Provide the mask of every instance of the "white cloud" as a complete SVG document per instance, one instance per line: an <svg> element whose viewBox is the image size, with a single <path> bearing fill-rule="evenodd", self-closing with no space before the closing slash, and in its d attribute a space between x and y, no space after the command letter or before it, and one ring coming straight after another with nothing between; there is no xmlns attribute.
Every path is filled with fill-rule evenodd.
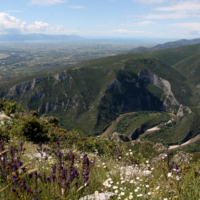
<svg viewBox="0 0 200 200"><path fill-rule="evenodd" d="M0 13L0 32L4 33L17 32L22 32L26 30L26 26L27 26L26 22L22 22L18 19L6 13Z"/></svg>
<svg viewBox="0 0 200 200"><path fill-rule="evenodd" d="M120 30L114 30L111 32L116 33L129 34L142 33L144 33L144 31L131 31L123 29L118 29Z"/></svg>
<svg viewBox="0 0 200 200"><path fill-rule="evenodd" d="M137 22L126 24L121 24L124 26L144 26L152 24L155 24L157 22L147 21L143 21L141 22Z"/></svg>
<svg viewBox="0 0 200 200"><path fill-rule="evenodd" d="M131 0L134 2L143 3L148 4L161 3L168 1L169 0Z"/></svg>
<svg viewBox="0 0 200 200"><path fill-rule="evenodd" d="M183 13L184 12L195 12L199 13L200 11L200 2L198 1L181 1L175 4L169 5L171 6L157 7L153 9L159 11L172 12L179 12Z"/></svg>
<svg viewBox="0 0 200 200"><path fill-rule="evenodd" d="M75 6L71 5L73 6L69 6L69 8L76 9L85 9L85 7L83 6Z"/></svg>
<svg viewBox="0 0 200 200"><path fill-rule="evenodd" d="M160 20L167 19L182 19L189 18L190 16L189 14L185 13L176 13L170 12L172 13L151 13L143 15L130 15L126 17L129 17L138 18L150 20L148 19L156 19Z"/></svg>
<svg viewBox="0 0 200 200"><path fill-rule="evenodd" d="M11 12L23 12L20 10L9 10L4 13Z"/></svg>
<svg viewBox="0 0 200 200"><path fill-rule="evenodd" d="M57 30L59 33L65 34L69 34L81 32L77 30L72 30L64 29L63 25L56 25L52 27L54 28L53 29Z"/></svg>
<svg viewBox="0 0 200 200"><path fill-rule="evenodd" d="M41 21L35 21L35 23L33 24L29 24L29 26L26 22L22 22L18 19L6 13L0 13L0 33L17 33L36 32L46 32L50 31L50 32L66 34L75 33L80 32L76 30L69 30L64 28L63 25L51 25L47 23L45 23Z"/></svg>
<svg viewBox="0 0 200 200"><path fill-rule="evenodd" d="M64 3L68 0L31 0L30 3L30 4L35 5L45 5L43 6L53 5L61 3Z"/></svg>
<svg viewBox="0 0 200 200"><path fill-rule="evenodd" d="M167 6L159 6L152 8L150 8L156 12L152 13L148 13L143 15L130 15L126 17L133 17L138 18L150 20L148 19L178 19L195 18L199 18L200 16L200 1L198 0L180 0L182 1L176 0L171 0L169 5ZM155 2L156 4L156 0L147 0L147 2Z"/></svg>
<svg viewBox="0 0 200 200"><path fill-rule="evenodd" d="M195 31L200 31L200 23L198 22L189 22L185 23L174 23L170 25L172 25L178 27L176 26L183 28L189 29Z"/></svg>
<svg viewBox="0 0 200 200"><path fill-rule="evenodd" d="M48 30L48 28L51 28L49 24L48 23L44 23L41 21L35 21L35 24L26 26L26 29L32 31L40 31L44 32Z"/></svg>

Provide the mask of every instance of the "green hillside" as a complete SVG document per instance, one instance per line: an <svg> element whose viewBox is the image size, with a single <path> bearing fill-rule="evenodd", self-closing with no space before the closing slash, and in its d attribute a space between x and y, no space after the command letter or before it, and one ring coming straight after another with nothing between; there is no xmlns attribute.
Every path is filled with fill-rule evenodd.
<svg viewBox="0 0 200 200"><path fill-rule="evenodd" d="M200 49L200 44L195 45L183 46L176 49L168 49L143 53L133 54L127 54L95 59L79 63L73 67L69 67L51 74L47 74L23 79L16 80L1 87L0 98L10 99L14 100L22 104L23 108L30 110L37 110L40 116L56 116L60 121L60 126L69 130L75 128L82 129L86 135L98 135L104 132L108 127L120 114L137 111L147 111L168 112L178 114L183 117L179 122L163 127L160 131L150 134L144 136L142 140L147 140L155 142L161 142L165 144L177 144L182 142L197 135L200 126L195 122L198 117L197 109L195 107L199 104L198 95L198 91L193 86L199 82L198 73L198 57ZM139 126L147 127L142 129L141 134L148 128L166 121L170 117L166 114L161 114L161 118L144 112L140 117L141 121L136 122L129 124L130 119L128 117L123 119L127 127L125 129L121 128L117 124L116 131L128 135ZM193 113L188 116L191 108ZM187 72L191 72L196 69L194 74ZM196 129L193 124L196 124Z"/></svg>

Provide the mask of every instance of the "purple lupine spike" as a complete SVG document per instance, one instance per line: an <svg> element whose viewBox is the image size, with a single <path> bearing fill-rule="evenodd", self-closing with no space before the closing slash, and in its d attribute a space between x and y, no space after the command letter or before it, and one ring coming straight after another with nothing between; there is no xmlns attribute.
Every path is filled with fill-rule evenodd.
<svg viewBox="0 0 200 200"><path fill-rule="evenodd" d="M61 185L64 186L66 185L66 180L64 179L61 180Z"/></svg>
<svg viewBox="0 0 200 200"><path fill-rule="evenodd" d="M178 164L176 163L175 162L174 167L177 171L179 168Z"/></svg>
<svg viewBox="0 0 200 200"><path fill-rule="evenodd" d="M63 155L62 151L61 153L60 151L57 155L58 158L61 158Z"/></svg>
<svg viewBox="0 0 200 200"><path fill-rule="evenodd" d="M83 157L82 170L83 182L87 182L89 179L89 164L90 164L89 160L87 156L87 155L86 153Z"/></svg>
<svg viewBox="0 0 200 200"><path fill-rule="evenodd" d="M29 175L30 180L33 176L32 172L30 175L29 173Z"/></svg>
<svg viewBox="0 0 200 200"><path fill-rule="evenodd" d="M63 168L62 170L61 179L66 179L67 177L67 168Z"/></svg>
<svg viewBox="0 0 200 200"><path fill-rule="evenodd" d="M54 164L51 165L52 171L52 173L55 174L56 172L56 165Z"/></svg>
<svg viewBox="0 0 200 200"><path fill-rule="evenodd" d="M42 142L39 142L38 146L41 148L42 148Z"/></svg>
<svg viewBox="0 0 200 200"><path fill-rule="evenodd" d="M70 168L72 168L74 164L75 154L71 151L70 150L71 163Z"/></svg>
<svg viewBox="0 0 200 200"><path fill-rule="evenodd" d="M10 151L9 152L12 158L14 157L14 151L13 146L10 146Z"/></svg>
<svg viewBox="0 0 200 200"><path fill-rule="evenodd" d="M3 138L1 138L0 145L0 150L3 151L5 150L4 146L4 142Z"/></svg>
<svg viewBox="0 0 200 200"><path fill-rule="evenodd" d="M44 171L43 176L43 180L46 184L46 175Z"/></svg>
<svg viewBox="0 0 200 200"><path fill-rule="evenodd" d="M23 180L21 184L21 188L22 187L25 189L27 189L26 184L26 180Z"/></svg>
<svg viewBox="0 0 200 200"><path fill-rule="evenodd" d="M51 177L47 177L46 179L50 184L51 180Z"/></svg>
<svg viewBox="0 0 200 200"><path fill-rule="evenodd" d="M59 148L60 148L60 144L61 143L57 142L56 143L58 147Z"/></svg>
<svg viewBox="0 0 200 200"><path fill-rule="evenodd" d="M34 182L35 184L34 189L36 190L38 188L37 177L38 179L37 172L35 172L34 177Z"/></svg>
<svg viewBox="0 0 200 200"><path fill-rule="evenodd" d="M18 168L16 164L15 163L13 167L15 172L16 171L17 171Z"/></svg>
<svg viewBox="0 0 200 200"><path fill-rule="evenodd" d="M20 151L23 151L23 146L24 142L20 142Z"/></svg>
<svg viewBox="0 0 200 200"><path fill-rule="evenodd" d="M56 177L56 175L55 174L51 174L51 178L53 183L55 183Z"/></svg>
<svg viewBox="0 0 200 200"><path fill-rule="evenodd" d="M33 194L33 189L32 191L31 186L30 186L26 189L27 193L29 193Z"/></svg>

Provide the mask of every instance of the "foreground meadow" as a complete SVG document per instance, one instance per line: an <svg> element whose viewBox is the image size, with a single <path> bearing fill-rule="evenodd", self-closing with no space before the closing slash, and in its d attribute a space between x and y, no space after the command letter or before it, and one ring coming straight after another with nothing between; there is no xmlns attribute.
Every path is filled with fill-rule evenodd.
<svg viewBox="0 0 200 200"><path fill-rule="evenodd" d="M115 154L111 155L107 154L99 155L98 150L93 153L89 153L77 150L76 145L73 149L62 148L59 142L54 144L54 148L41 143L35 144L31 142L22 142L17 138L13 138L7 142L2 139L0 143L0 198L5 200L18 199L30 200L45 199L69 199L73 200L78 199L84 200L89 199L162 199L181 199L200 199L200 193L199 189L200 185L200 178L199 163L191 161L176 163L169 158L174 157L175 152L170 152L160 153L159 159L146 159L141 153L137 153L131 145L116 147Z"/></svg>

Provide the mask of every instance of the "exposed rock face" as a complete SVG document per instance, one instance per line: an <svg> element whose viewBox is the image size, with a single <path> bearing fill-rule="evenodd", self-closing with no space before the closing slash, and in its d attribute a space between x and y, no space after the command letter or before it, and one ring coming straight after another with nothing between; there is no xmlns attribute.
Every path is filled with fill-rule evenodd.
<svg viewBox="0 0 200 200"><path fill-rule="evenodd" d="M175 107L176 109L178 105L179 107L179 103L174 96L174 95L171 90L171 85L168 80L163 79L155 74L148 70L144 71L142 71L142 72L138 74L139 79L147 83L148 84L153 84L158 87L162 89L163 90L166 97L163 103L164 106L166 111L173 112L171 113L175 112Z"/></svg>
<svg viewBox="0 0 200 200"><path fill-rule="evenodd" d="M114 132L111 137L111 139L112 139L117 143L121 142L119 141L128 142L132 140L127 136L122 134L120 134L116 132Z"/></svg>
<svg viewBox="0 0 200 200"><path fill-rule="evenodd" d="M188 114L192 113L192 110L191 112L190 108L187 107L182 105L181 103L177 113L177 116L182 117L187 113Z"/></svg>
<svg viewBox="0 0 200 200"><path fill-rule="evenodd" d="M44 78L37 78L33 79L29 81L24 82L20 84L18 84L14 86L7 91L5 96L3 97L9 99L13 99L15 97L28 91L29 90L33 90L35 86L41 82Z"/></svg>

